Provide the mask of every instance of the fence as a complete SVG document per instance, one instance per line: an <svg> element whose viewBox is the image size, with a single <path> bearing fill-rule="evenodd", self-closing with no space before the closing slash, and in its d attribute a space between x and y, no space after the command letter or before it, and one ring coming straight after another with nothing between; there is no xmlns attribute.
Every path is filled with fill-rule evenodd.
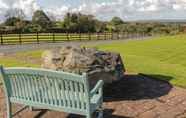
<svg viewBox="0 0 186 118"><path fill-rule="evenodd" d="M98 40L115 40L120 39L137 38L141 38L145 37L145 34L143 33L135 33L131 34L124 32L112 33L114 32L107 32L103 33L41 33L23 34L0 34L0 44L3 45L18 44L35 43L43 43L45 42L50 43L50 42L52 43L64 41L73 41Z"/></svg>

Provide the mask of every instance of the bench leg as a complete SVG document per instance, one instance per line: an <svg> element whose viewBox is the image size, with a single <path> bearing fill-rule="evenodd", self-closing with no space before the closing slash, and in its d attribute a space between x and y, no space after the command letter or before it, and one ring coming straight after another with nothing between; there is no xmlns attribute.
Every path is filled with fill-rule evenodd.
<svg viewBox="0 0 186 118"><path fill-rule="evenodd" d="M98 116L98 118L103 118L103 110L100 110Z"/></svg>
<svg viewBox="0 0 186 118"><path fill-rule="evenodd" d="M11 103L9 102L7 102L7 118L12 118L12 114Z"/></svg>
<svg viewBox="0 0 186 118"><path fill-rule="evenodd" d="M90 114L85 117L87 118L91 118L91 114Z"/></svg>
<svg viewBox="0 0 186 118"><path fill-rule="evenodd" d="M33 111L33 107L31 106L29 106L29 110L32 111Z"/></svg>
<svg viewBox="0 0 186 118"><path fill-rule="evenodd" d="M101 105L98 110L98 118L103 118L103 109Z"/></svg>

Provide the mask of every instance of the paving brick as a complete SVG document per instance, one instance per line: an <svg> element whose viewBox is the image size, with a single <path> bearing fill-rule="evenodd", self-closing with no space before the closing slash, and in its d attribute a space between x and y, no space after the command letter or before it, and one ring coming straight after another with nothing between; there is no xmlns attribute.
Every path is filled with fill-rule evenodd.
<svg viewBox="0 0 186 118"><path fill-rule="evenodd" d="M155 112L151 111L146 111L148 112L145 112L139 115L138 118L157 118L158 116Z"/></svg>
<svg viewBox="0 0 186 118"><path fill-rule="evenodd" d="M103 103L104 110L104 114L105 118L123 118L127 117L136 118L186 118L186 89L171 86L170 84L164 82L142 77L137 75L129 75L121 81L117 83L113 83L113 84L106 88L104 88L104 101L107 101ZM35 117L50 118L80 118L83 116L74 115L61 112L53 111L29 111L28 109L18 114L15 118L31 118ZM0 118L6 118L6 108L4 98L4 94L2 90L2 86L0 86ZM13 105L13 111L17 110L21 106L19 105Z"/></svg>

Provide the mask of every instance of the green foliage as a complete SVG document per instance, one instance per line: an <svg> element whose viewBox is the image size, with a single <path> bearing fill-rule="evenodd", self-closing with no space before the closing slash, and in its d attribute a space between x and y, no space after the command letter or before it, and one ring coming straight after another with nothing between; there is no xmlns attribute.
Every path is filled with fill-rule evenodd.
<svg viewBox="0 0 186 118"><path fill-rule="evenodd" d="M36 24L31 24L31 23L27 25L26 25L23 30L23 32L30 32L28 33L37 32L41 32L42 31L42 27L40 25Z"/></svg>
<svg viewBox="0 0 186 118"><path fill-rule="evenodd" d="M95 30L95 21L93 17L94 16L89 15L85 15L79 14L79 28L80 32L94 32Z"/></svg>
<svg viewBox="0 0 186 118"><path fill-rule="evenodd" d="M4 24L4 25L9 27L6 27L6 30L8 31L15 30L24 32L24 30L26 27L28 23L28 22L17 17L9 17L11 18L7 18Z"/></svg>
<svg viewBox="0 0 186 118"><path fill-rule="evenodd" d="M97 30L95 29L96 27L95 21L96 22L93 16L89 15L85 15L78 13L67 13L65 17L64 16L64 21L62 22L58 22L58 27L62 28L69 32L94 32Z"/></svg>
<svg viewBox="0 0 186 118"><path fill-rule="evenodd" d="M16 17L9 17L11 18L7 18L4 24L7 26L16 26L17 23L21 21L22 20Z"/></svg>
<svg viewBox="0 0 186 118"><path fill-rule="evenodd" d="M103 32L107 30L108 30L107 27L106 23L107 24L108 23L97 21L99 20L95 20L95 28L96 32ZM111 31L111 30L110 29L110 31Z"/></svg>
<svg viewBox="0 0 186 118"><path fill-rule="evenodd" d="M140 23L130 22L128 23L122 24L115 27L115 31L119 31L133 33L143 33L151 35L154 34L177 34L181 32L183 32L181 28L181 25L180 24L164 23Z"/></svg>
<svg viewBox="0 0 186 118"><path fill-rule="evenodd" d="M121 18L117 17L113 17L111 21L106 21L108 22L97 20L94 16L90 15L86 15L79 13L67 13L64 18L64 19L59 21L55 21L55 19L52 15L53 22L47 15L44 11L40 10L35 11L33 16L32 18L32 22L25 21L22 16L23 16L21 10L14 11L17 11L12 13L14 13L13 15L8 12L7 13L9 17L7 17L7 19L4 24L5 28L1 26L0 30L4 31L2 30L8 31L14 29L21 31L25 33L34 32L63 32L80 32L84 33L91 32L103 32L107 31L112 32L110 31L119 32L138 33L142 33L150 35L157 34L170 34L172 35L177 34L184 31L184 29L181 23L180 24L174 23L169 23L163 22L165 23L157 22L124 22ZM5 26L11 26L10 28Z"/></svg>
<svg viewBox="0 0 186 118"><path fill-rule="evenodd" d="M115 26L123 24L124 22L121 18L117 17L113 17L111 21L111 24Z"/></svg>
<svg viewBox="0 0 186 118"><path fill-rule="evenodd" d="M33 16L32 19L32 23L36 25L38 25L44 30L45 30L51 27L52 22L51 22L49 18L44 12L45 11L40 10L36 10L38 11L35 11Z"/></svg>

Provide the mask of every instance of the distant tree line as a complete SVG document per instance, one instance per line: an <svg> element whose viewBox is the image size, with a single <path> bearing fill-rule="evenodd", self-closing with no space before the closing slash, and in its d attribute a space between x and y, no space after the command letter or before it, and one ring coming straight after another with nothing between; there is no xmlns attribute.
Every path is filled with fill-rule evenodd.
<svg viewBox="0 0 186 118"><path fill-rule="evenodd" d="M118 17L114 17L109 21L101 21L97 19L92 15L86 15L79 13L67 13L64 17L64 19L60 21L56 21L49 17L44 11L40 10L35 11L33 15L31 20L25 20L25 15L23 11L19 9L12 9L7 11L6 16L5 14L6 19L4 23L0 24L0 31L2 32L15 33L22 33L43 32L69 32L73 33L75 32L79 33L79 32L83 33L92 32L117 32L138 33L143 33L151 35L154 34L176 34L184 31L182 24L175 23L171 23L149 22L126 22L122 20L122 19Z"/></svg>

